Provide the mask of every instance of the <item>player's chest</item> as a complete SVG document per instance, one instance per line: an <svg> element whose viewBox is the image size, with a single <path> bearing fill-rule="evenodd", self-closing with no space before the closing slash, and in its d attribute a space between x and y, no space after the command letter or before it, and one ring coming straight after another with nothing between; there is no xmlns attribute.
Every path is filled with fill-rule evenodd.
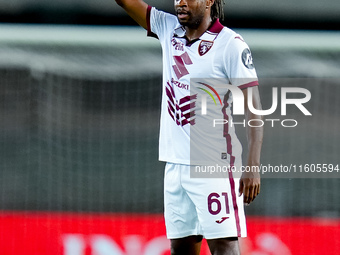
<svg viewBox="0 0 340 255"><path fill-rule="evenodd" d="M206 77L210 76L219 65L218 61L218 57L216 55L216 51L218 47L213 41L201 40L196 40L192 42L188 43L185 38L178 38L172 37L169 43L168 60L169 67L173 72L175 76L178 80L185 76L194 77Z"/></svg>

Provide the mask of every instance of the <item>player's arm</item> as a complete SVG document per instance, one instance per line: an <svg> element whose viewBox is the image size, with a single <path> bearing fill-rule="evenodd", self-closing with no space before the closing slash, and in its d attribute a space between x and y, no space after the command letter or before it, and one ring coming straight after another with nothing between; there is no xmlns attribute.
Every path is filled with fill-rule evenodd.
<svg viewBox="0 0 340 255"><path fill-rule="evenodd" d="M248 204L251 203L260 192L260 173L259 175L260 158L263 136L263 127L249 127L247 124L246 130L247 134L248 146L248 152L247 165L248 169L253 170L250 172L244 172L241 177L240 182L239 195L244 194L244 203ZM259 93L258 86L253 87L249 88L243 90L244 97L245 103L245 113L246 123L248 123L248 120L253 120L255 119L262 120L262 116L254 114L248 109L248 90L252 88L252 99L254 108L258 110L262 110ZM261 125L253 121L254 125Z"/></svg>
<svg viewBox="0 0 340 255"><path fill-rule="evenodd" d="M146 29L147 29L147 16L146 18L147 12L148 4L141 0L115 0L117 4L121 6L127 13L130 17L134 19L139 25Z"/></svg>

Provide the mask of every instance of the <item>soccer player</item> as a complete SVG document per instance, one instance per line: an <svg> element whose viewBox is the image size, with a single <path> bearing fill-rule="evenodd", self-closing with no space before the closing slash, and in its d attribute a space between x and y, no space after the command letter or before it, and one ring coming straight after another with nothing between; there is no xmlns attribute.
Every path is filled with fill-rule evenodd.
<svg viewBox="0 0 340 255"><path fill-rule="evenodd" d="M242 89L244 98L245 122L260 120L261 116L254 115L248 108L247 100L250 88L252 97L253 106L257 109L261 110L257 78L249 48L241 36L221 24L219 20L223 14L223 0L174 0L175 11L176 15L162 12L140 0L115 0L139 24L148 31L148 35L158 38L162 46L163 54L163 86L159 154L159 159L166 162L164 188L165 219L167 236L171 241L171 255L199 255L202 238L206 238L210 250L213 255L240 254L238 238L246 236L246 230L243 204L250 204L260 192L260 177L258 171L253 170L259 167L263 133L263 128L247 125L248 152L247 165L251 171L243 172L240 179L228 178L190 178L190 126L194 125L190 114L185 114L183 104L191 99L190 90L190 79L195 78L225 78L232 85ZM230 166L239 165L241 154L238 140L232 128L226 128L223 134L226 152L221 158L225 158ZM223 101L225 110L230 104L231 97L225 97Z"/></svg>

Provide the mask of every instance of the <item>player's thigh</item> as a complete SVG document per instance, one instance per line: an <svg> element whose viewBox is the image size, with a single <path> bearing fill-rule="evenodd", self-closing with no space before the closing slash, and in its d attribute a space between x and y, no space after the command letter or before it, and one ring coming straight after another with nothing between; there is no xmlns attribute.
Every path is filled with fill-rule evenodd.
<svg viewBox="0 0 340 255"><path fill-rule="evenodd" d="M171 239L171 255L199 255L200 253L201 245L203 237L200 235L196 235L194 236L190 236L182 238L175 239Z"/></svg>
<svg viewBox="0 0 340 255"><path fill-rule="evenodd" d="M238 239L237 237L230 237L232 238L227 238L211 239L207 240L208 245L212 255L239 255L240 253L240 251Z"/></svg>
<svg viewBox="0 0 340 255"><path fill-rule="evenodd" d="M242 198L237 195L238 180L226 178L191 178L188 175L186 178L182 178L182 184L188 195L195 205L200 225L203 231L202 233L206 239L213 239L229 237L246 237L246 231L245 218Z"/></svg>
<svg viewBox="0 0 340 255"><path fill-rule="evenodd" d="M183 169L182 165L167 163L165 170L164 191L164 212L167 236L170 239L176 239L200 234L200 228L199 224L196 210L195 206L183 188L181 182L181 174Z"/></svg>

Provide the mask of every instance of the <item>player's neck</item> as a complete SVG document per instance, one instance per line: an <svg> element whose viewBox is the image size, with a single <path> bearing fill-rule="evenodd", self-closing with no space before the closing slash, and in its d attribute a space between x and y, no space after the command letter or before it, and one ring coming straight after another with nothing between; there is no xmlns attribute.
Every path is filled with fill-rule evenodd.
<svg viewBox="0 0 340 255"><path fill-rule="evenodd" d="M210 16L205 18L204 18L197 28L193 28L185 26L187 40L192 41L201 37L201 35L205 33L207 29L211 26L212 22L212 20Z"/></svg>

